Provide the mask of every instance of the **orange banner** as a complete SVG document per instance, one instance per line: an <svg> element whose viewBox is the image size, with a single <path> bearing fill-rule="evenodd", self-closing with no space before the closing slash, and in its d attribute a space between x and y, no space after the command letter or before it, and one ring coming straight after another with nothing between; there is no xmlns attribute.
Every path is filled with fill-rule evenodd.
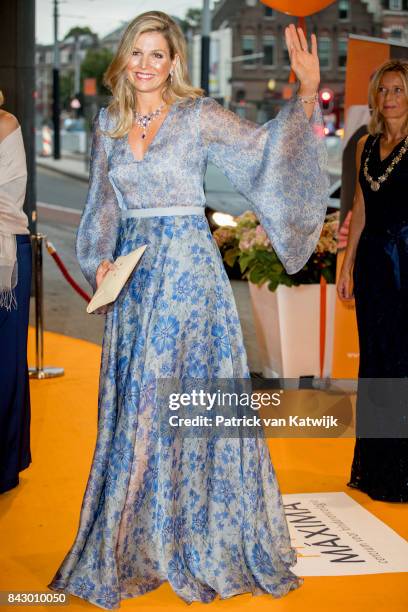
<svg viewBox="0 0 408 612"><path fill-rule="evenodd" d="M371 76L380 65L390 58L390 46L384 42L356 39L350 37L348 41L347 56L347 64L345 90L345 116L347 121L347 112L350 106L355 105L366 105L368 100L368 89Z"/></svg>

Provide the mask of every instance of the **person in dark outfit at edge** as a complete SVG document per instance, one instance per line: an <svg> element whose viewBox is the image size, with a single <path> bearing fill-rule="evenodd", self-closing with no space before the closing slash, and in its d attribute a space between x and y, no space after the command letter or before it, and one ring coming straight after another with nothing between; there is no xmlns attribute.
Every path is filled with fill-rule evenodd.
<svg viewBox="0 0 408 612"><path fill-rule="evenodd" d="M343 300L355 299L360 350L359 389L357 396L357 424L369 415L370 408L361 394L361 385L371 385L371 396L374 388L381 394L378 429L386 426L390 419L395 417L404 382L408 375L408 212L406 197L408 185L408 62L404 60L389 60L380 66L373 76L369 88L369 102L372 112L367 134L359 139L356 151L357 179L348 244L338 283L338 295ZM372 437L357 434L349 485L368 494L372 499L393 502L408 502L408 438ZM379 405L376 397L376 410Z"/></svg>
<svg viewBox="0 0 408 612"><path fill-rule="evenodd" d="M27 340L31 278L31 246L27 217L23 210L27 178L26 160L21 128L15 116L0 108L0 493L4 493L19 485L19 472L27 468L31 463L30 442L30 399L27 360ZM3 103L3 96L0 91L0 107Z"/></svg>

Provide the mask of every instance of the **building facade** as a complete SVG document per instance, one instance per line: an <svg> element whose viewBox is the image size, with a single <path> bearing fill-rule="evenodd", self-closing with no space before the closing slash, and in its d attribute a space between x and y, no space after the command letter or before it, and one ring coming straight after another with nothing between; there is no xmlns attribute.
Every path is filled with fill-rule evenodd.
<svg viewBox="0 0 408 612"><path fill-rule="evenodd" d="M253 110L249 118L257 119L260 111L264 113L263 119L274 115L288 93L289 67L289 59L284 36L285 27L290 23L295 22L294 18L269 8L257 0L219 0L214 7L212 18L212 26L214 30L230 27L232 31L232 47L231 100L227 101L233 109L244 104ZM349 33L378 37L382 35L381 16L381 8L368 0L338 0L322 11L306 19L307 33L314 32L318 38L321 73L321 88L330 88L334 93L334 105L337 110L343 107L344 84L347 54L347 41ZM245 56L240 62L239 56Z"/></svg>
<svg viewBox="0 0 408 612"><path fill-rule="evenodd" d="M54 55L54 46L37 44L36 47L36 112L38 124L50 122L52 114L52 87ZM81 34L80 36L74 37L69 37L59 43L60 65L60 78L67 76L71 76L72 88L71 95L73 96L80 92L80 67L88 49L98 47L98 39L96 35L88 34Z"/></svg>
<svg viewBox="0 0 408 612"><path fill-rule="evenodd" d="M210 94L240 114L256 121L262 122L275 115L292 88L288 86L289 74L289 59L284 36L285 26L297 20L264 5L258 0L217 0L212 13L210 85ZM338 116L343 106L344 85L347 54L347 41L349 34L380 37L408 44L408 0L338 0L324 10L306 19L307 33L315 32L318 37L321 72L321 88L330 88L334 94L334 107ZM77 93L80 65L89 47L103 47L115 52L128 23L123 21L120 26L104 37L98 40L97 36L82 35L77 39L70 37L60 43L61 75L74 74L72 95ZM53 45L37 45L36 51L37 111L44 121L51 117L53 51ZM189 70L194 84L199 86L201 78L201 37L192 30L186 33L189 51Z"/></svg>
<svg viewBox="0 0 408 612"><path fill-rule="evenodd" d="M381 5L382 33L384 38L391 39L396 42L408 44L408 0L382 0Z"/></svg>

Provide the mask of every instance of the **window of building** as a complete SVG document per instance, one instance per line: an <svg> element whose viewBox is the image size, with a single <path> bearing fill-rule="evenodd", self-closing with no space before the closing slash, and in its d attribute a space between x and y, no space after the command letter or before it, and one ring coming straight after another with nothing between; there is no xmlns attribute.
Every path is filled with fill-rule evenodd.
<svg viewBox="0 0 408 612"><path fill-rule="evenodd" d="M402 40L403 36L401 35L403 34L402 29L398 28L391 28L390 33L390 38L398 40Z"/></svg>
<svg viewBox="0 0 408 612"><path fill-rule="evenodd" d="M290 59L289 54L287 49L286 40L284 36L283 35L282 42L282 59L281 63L283 67L283 68L288 69L290 68Z"/></svg>
<svg viewBox="0 0 408 612"><path fill-rule="evenodd" d="M347 58L347 39L338 39L338 64L339 68L344 69L346 68Z"/></svg>
<svg viewBox="0 0 408 612"><path fill-rule="evenodd" d="M318 52L320 63L320 67L323 69L327 69L331 67L331 54L332 46L331 39L326 37L320 37L318 40Z"/></svg>
<svg viewBox="0 0 408 612"><path fill-rule="evenodd" d="M247 55L253 55L255 52L255 35L244 35L242 38L242 54L246 56ZM243 65L247 67L255 65L255 58L250 58L243 61Z"/></svg>
<svg viewBox="0 0 408 612"><path fill-rule="evenodd" d="M338 7L339 15L339 19L342 20L348 20L350 17L350 4L349 0L339 0Z"/></svg>
<svg viewBox="0 0 408 612"><path fill-rule="evenodd" d="M264 9L264 16L267 18L273 18L274 16L274 10L272 8L265 6Z"/></svg>
<svg viewBox="0 0 408 612"><path fill-rule="evenodd" d="M275 40L274 36L270 35L265 35L263 38L263 54L264 52L263 61L263 66L273 66L275 63Z"/></svg>
<svg viewBox="0 0 408 612"><path fill-rule="evenodd" d="M402 0L390 0L389 5L390 10L398 11L402 10Z"/></svg>
<svg viewBox="0 0 408 612"><path fill-rule="evenodd" d="M61 64L65 64L69 63L68 54L69 56L69 51L66 49L62 49L60 53L60 58Z"/></svg>

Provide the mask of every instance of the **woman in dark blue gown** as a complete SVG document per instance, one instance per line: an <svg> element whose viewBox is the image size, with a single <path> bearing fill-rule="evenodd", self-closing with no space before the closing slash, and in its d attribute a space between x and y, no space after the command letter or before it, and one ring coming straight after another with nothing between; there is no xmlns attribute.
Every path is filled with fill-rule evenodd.
<svg viewBox="0 0 408 612"><path fill-rule="evenodd" d="M357 146L357 169L359 178L355 194L349 240L338 284L338 292L341 299L351 299L353 280L360 349L359 388L357 403L357 436L349 485L366 493L375 500L408 502L408 440L403 434L403 416L401 431L384 437L369 437L367 433L372 409L377 410L379 432L387 431L391 418L396 419L408 372L408 210L407 203L408 175L408 61L390 60L381 66L373 77L370 87L370 104L372 111L368 135L362 137ZM366 391L376 391L375 403L368 401Z"/></svg>
<svg viewBox="0 0 408 612"><path fill-rule="evenodd" d="M0 494L8 491L19 485L19 472L28 467L31 461L30 444L30 402L27 360L27 339L31 277L31 247L27 217L23 211L27 176L25 153L21 130L16 117L0 109ZM3 100L0 91L0 105Z"/></svg>

